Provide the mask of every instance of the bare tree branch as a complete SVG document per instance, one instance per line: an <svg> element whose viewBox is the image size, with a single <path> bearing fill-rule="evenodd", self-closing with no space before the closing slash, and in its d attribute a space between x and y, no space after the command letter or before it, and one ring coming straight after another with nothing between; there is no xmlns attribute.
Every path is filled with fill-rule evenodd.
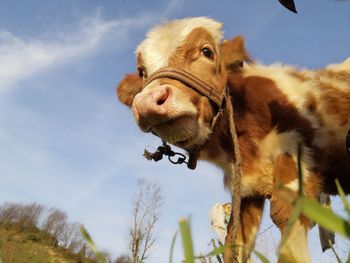
<svg viewBox="0 0 350 263"><path fill-rule="evenodd" d="M154 231L161 214L161 210L164 198L161 193L161 188L157 184L148 182L144 179L140 179L138 182L139 191L134 202L132 212L133 220L133 224L129 230L128 241L131 254L131 259L133 263L139 263L144 261L149 255L150 250L154 244L156 240Z"/></svg>

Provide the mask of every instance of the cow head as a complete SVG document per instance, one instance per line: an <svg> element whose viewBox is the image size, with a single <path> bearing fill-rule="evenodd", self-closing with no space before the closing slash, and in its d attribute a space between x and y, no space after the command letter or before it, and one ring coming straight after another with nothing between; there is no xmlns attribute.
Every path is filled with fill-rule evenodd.
<svg viewBox="0 0 350 263"><path fill-rule="evenodd" d="M221 23L208 18L199 17L171 21L154 28L148 33L146 39L136 48L137 64L137 73L128 75L118 84L117 94L120 101L132 108L136 122L142 131L151 132L170 143L188 150L203 144L208 138L211 132L210 126L218 108L208 97L201 94L184 83L178 80L166 77L148 81L148 77L161 68L170 67L183 70L190 73L207 84L219 94L225 92L228 72L235 69L245 61L250 60L244 48L244 42L241 37L237 37L232 40L222 42Z"/></svg>

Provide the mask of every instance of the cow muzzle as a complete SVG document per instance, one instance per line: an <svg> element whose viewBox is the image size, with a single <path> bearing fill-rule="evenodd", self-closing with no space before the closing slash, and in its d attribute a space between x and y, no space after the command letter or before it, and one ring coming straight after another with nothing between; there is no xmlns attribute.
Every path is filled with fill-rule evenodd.
<svg viewBox="0 0 350 263"><path fill-rule="evenodd" d="M149 89L142 92L136 95L132 107L134 117L138 125L143 131L148 132L156 125L167 120L169 117L169 112L171 108L172 94L170 85L162 85L154 89Z"/></svg>

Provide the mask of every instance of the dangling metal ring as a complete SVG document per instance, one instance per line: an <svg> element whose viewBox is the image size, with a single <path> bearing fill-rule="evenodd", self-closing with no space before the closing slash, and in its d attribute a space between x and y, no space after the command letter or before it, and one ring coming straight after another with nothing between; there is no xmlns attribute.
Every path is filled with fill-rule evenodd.
<svg viewBox="0 0 350 263"><path fill-rule="evenodd" d="M172 155L168 155L168 159L171 163L176 164L180 164L185 163L187 164L186 160L186 156L184 154L175 152L171 152L174 154ZM171 158L176 156L177 155L179 156L177 160L174 160Z"/></svg>

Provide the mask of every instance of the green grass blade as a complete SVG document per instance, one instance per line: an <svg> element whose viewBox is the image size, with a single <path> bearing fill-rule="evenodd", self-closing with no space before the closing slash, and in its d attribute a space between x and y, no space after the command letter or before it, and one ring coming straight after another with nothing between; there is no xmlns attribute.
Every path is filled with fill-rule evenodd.
<svg viewBox="0 0 350 263"><path fill-rule="evenodd" d="M335 181L337 188L339 194L342 200L344 207L347 212L349 216L350 217L350 203L347 199L345 194L337 178ZM349 221L350 219L349 217Z"/></svg>
<svg viewBox="0 0 350 263"><path fill-rule="evenodd" d="M218 247L217 247L212 250L212 251L207 254L207 256L214 256L218 255L223 254L225 250L228 247L223 245Z"/></svg>
<svg viewBox="0 0 350 263"><path fill-rule="evenodd" d="M215 256L223 254L225 250L228 247L224 246L220 246L216 248L215 248L206 255L206 257L213 256Z"/></svg>
<svg viewBox="0 0 350 263"><path fill-rule="evenodd" d="M339 216L335 214L330 210L321 206L317 201L307 198L302 198L302 213L307 217L320 225L326 229L340 234L350 239L350 224L345 220Z"/></svg>
<svg viewBox="0 0 350 263"><path fill-rule="evenodd" d="M91 249L92 249L96 256L98 261L98 263L106 263L106 261L103 255L98 251L97 247L92 239L90 235L85 228L81 225L80 228L80 230L83 236L87 242Z"/></svg>
<svg viewBox="0 0 350 263"><path fill-rule="evenodd" d="M347 261L347 263L350 263L350 253L349 253Z"/></svg>
<svg viewBox="0 0 350 263"><path fill-rule="evenodd" d="M268 259L263 255L259 252L255 250L251 251L255 254L262 263L270 263Z"/></svg>
<svg viewBox="0 0 350 263"><path fill-rule="evenodd" d="M190 222L186 219L181 219L179 222L180 228L180 232L181 234L183 247L185 259L184 263L194 263L194 254L193 245L190 228L189 223Z"/></svg>
<svg viewBox="0 0 350 263"><path fill-rule="evenodd" d="M173 261L173 254L175 243L177 237L178 231L176 231L173 237L171 244L170 250L169 263L172 263Z"/></svg>

